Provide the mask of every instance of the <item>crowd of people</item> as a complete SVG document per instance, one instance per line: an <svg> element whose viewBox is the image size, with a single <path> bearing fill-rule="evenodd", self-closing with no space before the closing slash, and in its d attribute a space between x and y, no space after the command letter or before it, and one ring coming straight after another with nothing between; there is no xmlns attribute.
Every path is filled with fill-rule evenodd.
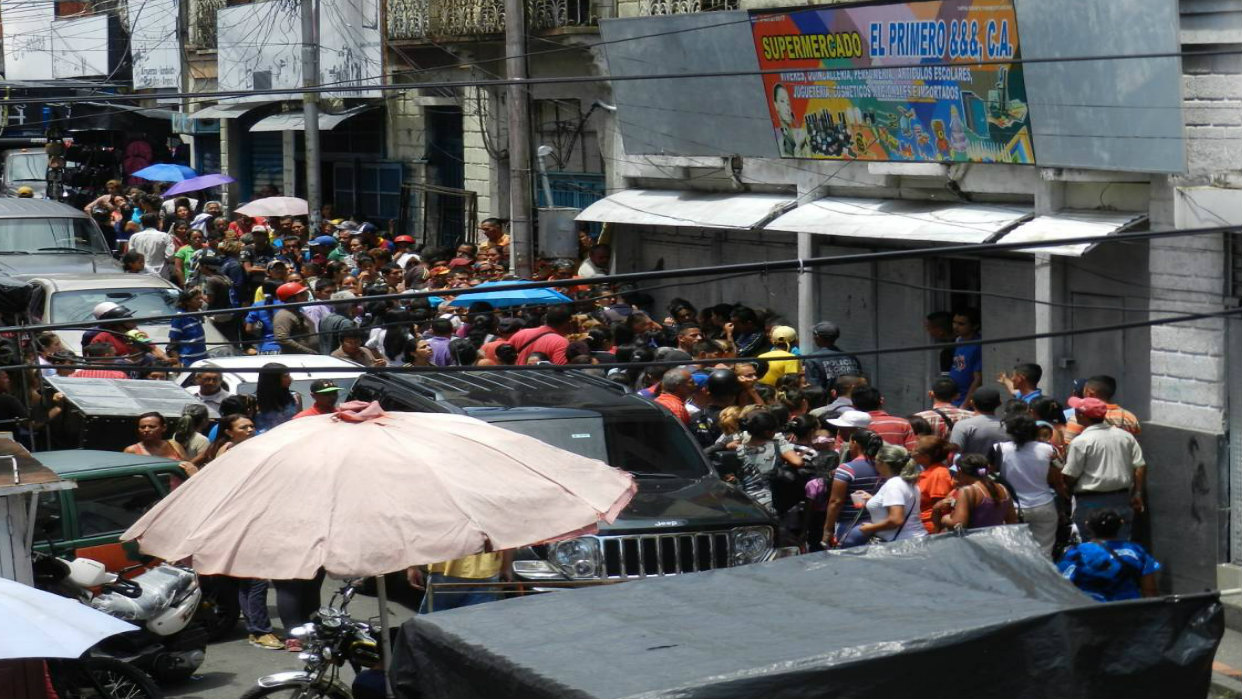
<svg viewBox="0 0 1242 699"><path fill-rule="evenodd" d="M229 394L216 371L198 372L194 392L223 417L211 425L201 404L191 405L172 433L158 414L143 416L132 452L180 459L189 477L238 443L291 419L333 412L341 389L326 379L312 386L313 405L302 405L277 354L324 354L371 366L579 365L663 406L695 436L725 479L734 482L780 521L783 535L810 551L916 538L945 531L1025 523L1046 557L1058 561L1066 576L1102 600L1151 594L1157 563L1129 537L1144 508L1144 465L1136 416L1113 402L1117 382L1105 375L1079 382L1065 404L1041 392L1042 368L1026 362L988 382L982 375L979 313L970 308L927 316L928 333L953 344L937 357L940 374L930 382L925 409L903 416L891 414L858 358L837 346L842 330L830 320L814 324L806 356L796 330L768 309L735 303L702 307L678 297L659 312L644 289L585 283L609 270L609 248L582 231L580 260L541 261L533 278L553 280L571 302L555 306L498 308L460 294L463 288L510 277L504 223L490 218L480 225L479 240L451 247L417 246L409 235L391 235L368 223L336 218L329 204L315 230L302 218L257 219L226 215L220 204L117 191L88 205L88 211L111 225L126 272L159 275L183 287L167 345L159 348L138 327L129 308L105 301L94 309L100 324L83 337L85 359L108 368L76 369L53 332L40 335L33 348L43 373L78 377L159 379L208 355L204 321L214 324L238 352L275 356L259 375L255 395ZM266 582L236 581L253 644L270 648L298 645L275 638L262 601ZM277 581L278 605L286 629L297 625L317 606L317 587L304 581ZM35 380L27 425L34 431L56 419L64 396L40 391ZM450 573L447 569L411 572L411 580ZM484 565L493 577L504 574L500 557ZM12 383L0 372L0 409Z"/></svg>

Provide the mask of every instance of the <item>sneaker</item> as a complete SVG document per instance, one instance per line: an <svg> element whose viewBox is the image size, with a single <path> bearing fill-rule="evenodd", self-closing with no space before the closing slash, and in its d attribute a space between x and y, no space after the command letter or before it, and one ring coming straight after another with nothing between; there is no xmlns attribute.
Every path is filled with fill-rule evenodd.
<svg viewBox="0 0 1242 699"><path fill-rule="evenodd" d="M275 650L284 648L285 644L272 633L267 633L260 635L251 634L248 639L250 644L254 646L266 649L271 649Z"/></svg>
<svg viewBox="0 0 1242 699"><path fill-rule="evenodd" d="M284 642L284 649L289 652L298 653L302 652L303 648L301 641L295 638L287 638Z"/></svg>

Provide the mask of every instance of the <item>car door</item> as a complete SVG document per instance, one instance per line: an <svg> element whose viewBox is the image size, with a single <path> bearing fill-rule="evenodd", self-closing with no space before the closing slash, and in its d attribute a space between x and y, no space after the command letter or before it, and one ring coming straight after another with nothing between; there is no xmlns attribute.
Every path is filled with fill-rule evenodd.
<svg viewBox="0 0 1242 699"><path fill-rule="evenodd" d="M152 507L163 495L164 489L146 471L130 471L121 473L77 478L77 487L71 491L73 500L73 544L77 556L99 561L113 571L128 567L141 561L133 542L122 545L119 541L119 536Z"/></svg>

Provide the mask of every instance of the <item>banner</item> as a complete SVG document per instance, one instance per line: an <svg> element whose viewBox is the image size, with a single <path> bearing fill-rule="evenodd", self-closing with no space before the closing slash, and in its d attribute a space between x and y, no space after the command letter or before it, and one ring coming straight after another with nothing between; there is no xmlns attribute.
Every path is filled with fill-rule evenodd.
<svg viewBox="0 0 1242 699"><path fill-rule="evenodd" d="M995 162L1033 164L1035 160L1020 58L1017 24L1012 0L937 1L824 8L752 15L751 25L760 67L771 72L763 76L773 129L781 157L843 160L927 162Z"/></svg>

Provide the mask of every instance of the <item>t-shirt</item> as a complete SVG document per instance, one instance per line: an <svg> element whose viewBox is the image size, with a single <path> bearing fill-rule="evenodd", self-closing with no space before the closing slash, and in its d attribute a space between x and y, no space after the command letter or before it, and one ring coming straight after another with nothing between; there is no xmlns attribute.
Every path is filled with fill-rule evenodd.
<svg viewBox="0 0 1242 699"><path fill-rule="evenodd" d="M833 481L843 481L846 485L847 498L839 513L838 523L851 523L860 511L855 507L848 495L855 491L864 491L870 494L875 494L878 490L881 482L878 473L872 464L865 459L859 458L841 465L833 472ZM860 522L868 521L867 513L864 509Z"/></svg>
<svg viewBox="0 0 1242 699"><path fill-rule="evenodd" d="M932 508L936 503L949 495L954 488L953 478L948 468L941 464L936 464L924 469L920 474L918 482L918 488L920 495L920 521L928 532L934 531L932 520Z"/></svg>
<svg viewBox="0 0 1242 699"><path fill-rule="evenodd" d="M964 401L974 379L974 373L982 373L982 353L981 346L975 342L979 338L958 338L957 345L952 358L952 364L948 374L958 386L959 396L953 403L960 406Z"/></svg>
<svg viewBox="0 0 1242 699"><path fill-rule="evenodd" d="M774 350L760 354L757 358L766 360L768 364L768 372L758 380L763 383L774 387L780 378L789 374L798 374L800 370L800 365L794 354L783 350Z"/></svg>
<svg viewBox="0 0 1242 699"><path fill-rule="evenodd" d="M1131 541L1110 540L1086 542L1072 547L1066 551L1058 565L1061 574L1077 586L1082 592L1101 602L1141 598L1140 578L1158 571L1163 567L1140 545Z"/></svg>
<svg viewBox="0 0 1242 699"><path fill-rule="evenodd" d="M182 364L189 365L196 361L207 358L207 349L204 328L198 316L192 316L178 315L171 320L169 334L169 346L176 351Z"/></svg>
<svg viewBox="0 0 1242 699"><path fill-rule="evenodd" d="M916 448L918 438L909 422L905 419L888 413L882 410L867 411L871 418L870 429L881 437L886 443L897 446L901 446L912 452Z"/></svg>
<svg viewBox="0 0 1242 699"><path fill-rule="evenodd" d="M662 393L654 399L654 402L663 406L669 410L682 424L688 425L690 421L690 416L688 412L684 401L677 396L667 393Z"/></svg>
<svg viewBox="0 0 1242 699"><path fill-rule="evenodd" d="M451 337L433 335L426 338L427 343L429 344L432 350L432 354L430 361L433 365L440 366L448 366L454 363L449 346L453 338Z"/></svg>
<svg viewBox="0 0 1242 699"><path fill-rule="evenodd" d="M503 564L503 557L500 552L476 554L444 563L433 564L428 566L428 573L438 573L450 577L476 580L492 578L500 575Z"/></svg>
<svg viewBox="0 0 1242 699"><path fill-rule="evenodd" d="M547 355L553 364L568 364L566 353L568 343L567 339L548 326L537 327L520 330L510 338L510 342L519 352L517 364L521 365L525 363L530 354L537 352Z"/></svg>
<svg viewBox="0 0 1242 699"><path fill-rule="evenodd" d="M803 359L805 360L807 382L812 385L818 385L827 391L832 389L837 377L844 375L862 375L863 371L859 360L851 354L828 348L815 348L814 354L826 356Z"/></svg>
<svg viewBox="0 0 1242 699"><path fill-rule="evenodd" d="M260 326L259 335L261 339L257 344L257 348L260 353L280 353L282 347L275 341L273 319L274 306L263 303L255 303L252 310L248 312L244 319L246 324L256 324Z"/></svg>
<svg viewBox="0 0 1242 699"><path fill-rule="evenodd" d="M903 521L899 528L875 532L878 537L886 541L904 540L926 536L927 532L922 525L917 512L920 501L919 490L901 478L895 477L885 481L876 494L867 502L866 507L871 522L882 521L888 517L887 508L900 505L903 509Z"/></svg>
<svg viewBox="0 0 1242 699"><path fill-rule="evenodd" d="M130 236L127 249L143 254L145 259L145 269L166 279L171 277L167 265L168 259L175 254L175 242L169 234L153 229L147 229Z"/></svg>
<svg viewBox="0 0 1242 699"><path fill-rule="evenodd" d="M1029 442L1019 447L1013 442L1006 442L999 445L1001 460L1000 475L1012 489L1016 506L1023 508L1032 508L1051 503L1055 498L1055 492L1048 483L1048 474L1056 451L1052 445L1041 442Z"/></svg>
<svg viewBox="0 0 1242 699"><path fill-rule="evenodd" d="M224 399L228 398L232 393L222 388L212 395L208 396L201 394L201 386L193 385L184 388L187 392L198 397L201 402L208 406L213 408L219 412L221 404Z"/></svg>
<svg viewBox="0 0 1242 699"><path fill-rule="evenodd" d="M196 251L193 247L187 244L178 249L174 256L181 266L182 276L183 279L191 279L192 269L191 258L195 255Z"/></svg>
<svg viewBox="0 0 1242 699"><path fill-rule="evenodd" d="M337 412L336 408L329 411L320 411L317 405L312 404L312 406L293 415L292 419L296 419L315 416L334 414Z"/></svg>
<svg viewBox="0 0 1242 699"><path fill-rule="evenodd" d="M959 452L963 454L977 454L988 455L993 445L1010 440L999 418L994 415L977 414L973 417L957 422L952 429L949 441L959 447Z"/></svg>

